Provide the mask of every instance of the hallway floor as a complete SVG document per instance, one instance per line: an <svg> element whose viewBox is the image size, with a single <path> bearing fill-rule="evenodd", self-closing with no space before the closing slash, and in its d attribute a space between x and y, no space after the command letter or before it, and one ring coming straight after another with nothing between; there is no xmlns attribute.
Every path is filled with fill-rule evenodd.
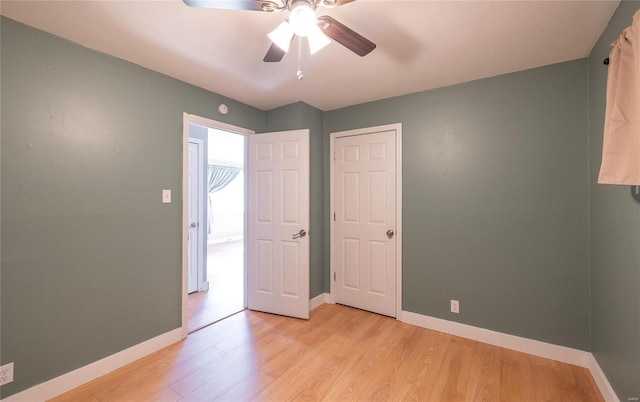
<svg viewBox="0 0 640 402"><path fill-rule="evenodd" d="M243 241L234 241L236 242L213 244L208 246L207 255L207 276L209 283L209 290L204 292L196 292L189 295L188 304L188 332L192 332L244 309L243 290L244 283L243 278Z"/></svg>

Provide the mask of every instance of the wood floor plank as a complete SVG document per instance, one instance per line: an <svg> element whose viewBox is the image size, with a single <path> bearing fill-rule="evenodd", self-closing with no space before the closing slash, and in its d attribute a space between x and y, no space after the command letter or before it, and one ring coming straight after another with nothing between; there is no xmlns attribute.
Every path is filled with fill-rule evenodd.
<svg viewBox="0 0 640 402"><path fill-rule="evenodd" d="M336 355L355 346L349 342L355 334L355 332L348 338L340 334L340 331L331 331L330 328L340 328L349 323L348 315L324 314L325 320L317 320L314 325L321 321L325 323L315 330L308 331L312 326L305 322L300 327L306 329L298 335L300 341L296 348L292 348L262 367L261 371L276 377L275 381L256 397L257 400L318 400L325 391L329 380L338 369L336 361L340 360ZM315 318L322 318L324 309L320 309ZM318 386L320 378L325 387ZM290 387L291 383L296 384L295 388Z"/></svg>
<svg viewBox="0 0 640 402"><path fill-rule="evenodd" d="M448 345L446 353L441 366L442 375L439 376L431 393L430 400L435 401L464 401L466 397L472 359L477 342L457 337L451 339Z"/></svg>
<svg viewBox="0 0 640 402"><path fill-rule="evenodd" d="M408 400L429 400L432 392L438 379L441 374L441 367L452 336L444 333L428 330L423 330L423 342L420 349L416 352L416 358L411 364L409 373L404 381L412 386L405 389L402 398Z"/></svg>
<svg viewBox="0 0 640 402"><path fill-rule="evenodd" d="M529 356L530 363L535 395L535 400L542 402L563 401L562 392L563 379L560 377L561 373L556 370L556 363L550 360L534 356Z"/></svg>
<svg viewBox="0 0 640 402"><path fill-rule="evenodd" d="M300 391L294 395L292 399L299 400L316 401L324 399L331 389L335 387L335 383L366 350L356 354L352 351L361 349L360 345L370 343L373 330L381 320L387 319L377 315L345 314L346 319L339 325L339 330L330 335L329 349L333 349L329 361L318 369L314 377L298 387Z"/></svg>
<svg viewBox="0 0 640 402"><path fill-rule="evenodd" d="M283 351L261 367L261 371L275 378L281 377L286 371L290 370L293 363L301 361L321 343L332 334L331 328L336 328L332 325L339 325L346 321L344 316L333 314L329 314L326 309L319 308L318 311L314 311L313 322L298 320L292 321L295 325L287 330L287 338L290 339L295 337L298 341L292 343Z"/></svg>
<svg viewBox="0 0 640 402"><path fill-rule="evenodd" d="M327 400L350 400L357 399L365 393L373 380L372 374L376 373L382 363L391 352L392 346L401 338L401 334L395 326L396 322L392 319L385 319L371 331L377 334L368 344L367 348L360 356L337 380L330 391L325 398Z"/></svg>
<svg viewBox="0 0 640 402"><path fill-rule="evenodd" d="M150 382L156 383L160 375L158 371L165 367L169 367L163 357L162 353L156 352L131 364L120 371L116 371L107 375L107 378L103 380L98 379L90 391L101 401L117 399L121 395L126 395L135 392L142 384L146 384Z"/></svg>
<svg viewBox="0 0 640 402"><path fill-rule="evenodd" d="M604 402L604 399L600 393L593 392L594 389L598 389L595 381L587 368L575 366L569 366L573 375L575 381L569 386L570 390L568 390L565 400L576 400L588 402Z"/></svg>
<svg viewBox="0 0 640 402"><path fill-rule="evenodd" d="M341 331L328 335L326 340L314 348L314 355L318 356L311 368L314 374L298 384L287 398L291 400L316 401L324 399L331 389L336 388L336 383L362 355L365 351L361 353L352 353L358 348L366 334L371 331L378 321L376 319L362 322L360 326L346 334Z"/></svg>
<svg viewBox="0 0 640 402"><path fill-rule="evenodd" d="M381 362L382 367L377 372L374 376L371 384L365 393L364 398L371 401L386 401L391 399L393 395L399 392L408 373L410 363L415 356L414 351L418 348L422 338L423 331L416 327L408 325L404 325L399 329L403 332L402 337L387 356L385 360Z"/></svg>
<svg viewBox="0 0 640 402"><path fill-rule="evenodd" d="M502 360L501 371L501 389L500 401L511 402L534 401L536 396L535 393L535 386L529 359L530 355L507 349L501 349L501 356Z"/></svg>
<svg viewBox="0 0 640 402"><path fill-rule="evenodd" d="M541 365L553 367L553 375L554 387L557 388L559 394L562 401L581 401L585 402L594 401L602 401L601 395L595 395L588 392L588 389L596 388L595 382L586 368L565 364L559 362L532 356L531 361Z"/></svg>
<svg viewBox="0 0 640 402"><path fill-rule="evenodd" d="M193 391L182 395L184 400L189 401L212 401L229 391L238 384L244 381L249 377L257 373L257 368L248 359L223 371L206 383Z"/></svg>
<svg viewBox="0 0 640 402"><path fill-rule="evenodd" d="M239 361L243 361L251 356L250 350L238 350L237 352L231 353L226 353L202 367L184 376L169 384L170 388L179 395L184 396L200 388L235 366Z"/></svg>
<svg viewBox="0 0 640 402"><path fill-rule="evenodd" d="M468 385L466 393L466 400L476 402L488 402L500 400L501 361L500 348L489 344L477 343L472 358Z"/></svg>
<svg viewBox="0 0 640 402"><path fill-rule="evenodd" d="M274 378L259 371L241 381L224 393L215 399L214 400L222 402L237 401L249 401L255 398L257 394L270 385L274 380Z"/></svg>
<svg viewBox="0 0 640 402"><path fill-rule="evenodd" d="M90 391L90 387L82 386L63 394L55 398L55 402L97 402L100 400Z"/></svg>
<svg viewBox="0 0 640 402"><path fill-rule="evenodd" d="M343 306L325 304L313 311L308 321L249 311L245 311L190 335L187 339L141 359L54 399L59 402L152 401L270 401L337 401L346 400L369 401L530 401L545 400L578 402L603 400L592 377L587 369L537 357L401 323L394 319Z"/></svg>
<svg viewBox="0 0 640 402"><path fill-rule="evenodd" d="M102 402L120 402L143 401L170 402L180 401L181 397L167 387L159 386L159 383L151 383L134 390L123 390L111 394L107 397L98 399Z"/></svg>
<svg viewBox="0 0 640 402"><path fill-rule="evenodd" d="M330 362L330 357L324 354L315 352L311 352L312 356L304 361L298 361L292 364L288 370L287 370L271 384L256 396L255 400L266 401L294 401L301 400L300 392L299 390L302 384L308 384L321 378L323 379L327 376L318 375L322 368L326 367ZM331 340L326 341L331 343Z"/></svg>
<svg viewBox="0 0 640 402"><path fill-rule="evenodd" d="M313 372L308 376L289 392L286 399L298 401L317 401L322 400L338 377L346 368L347 362L345 362L347 356L338 349L350 347L350 339L342 335L336 334L329 337L328 342L334 350L334 353L322 359L314 359L311 365L304 368Z"/></svg>

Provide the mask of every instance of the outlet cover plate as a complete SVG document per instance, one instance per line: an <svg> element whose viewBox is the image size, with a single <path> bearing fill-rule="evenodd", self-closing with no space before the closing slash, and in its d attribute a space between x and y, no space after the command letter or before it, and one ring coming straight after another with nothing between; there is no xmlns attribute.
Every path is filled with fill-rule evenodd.
<svg viewBox="0 0 640 402"><path fill-rule="evenodd" d="M458 300L454 300L452 299L450 304L451 312L454 313L459 313L459 302Z"/></svg>
<svg viewBox="0 0 640 402"><path fill-rule="evenodd" d="M7 364L0 367L0 386L13 382L13 375L14 363L13 362Z"/></svg>

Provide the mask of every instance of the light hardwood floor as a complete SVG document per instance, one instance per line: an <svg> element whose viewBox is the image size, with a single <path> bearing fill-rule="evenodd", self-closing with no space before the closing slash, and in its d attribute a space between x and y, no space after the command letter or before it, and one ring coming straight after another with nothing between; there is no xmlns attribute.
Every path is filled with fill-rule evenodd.
<svg viewBox="0 0 640 402"><path fill-rule="evenodd" d="M383 401L603 401L602 397L587 369L537 357L405 324L390 318L338 305L325 304L313 311L308 321L249 311L245 311L192 334L185 340L162 350L54 399L60 401L191 401L217 400L224 401L262 400L283 401L336 401L340 400Z"/></svg>

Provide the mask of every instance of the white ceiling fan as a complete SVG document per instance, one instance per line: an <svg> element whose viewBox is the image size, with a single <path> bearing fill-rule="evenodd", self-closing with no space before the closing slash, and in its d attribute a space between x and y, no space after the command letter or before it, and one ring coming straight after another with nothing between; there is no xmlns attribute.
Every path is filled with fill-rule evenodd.
<svg viewBox="0 0 640 402"><path fill-rule="evenodd" d="M285 0L281 1L261 0L182 0L185 4L194 7L271 12L289 11L289 19L281 23L275 30L268 34L269 39L273 42L262 61L269 62L279 62L287 52L290 44L296 36L308 38L311 55L313 54L334 40L360 56L365 56L375 49L376 45L364 37L328 15L317 17L314 11L319 7L333 8L350 3L356 0Z"/></svg>

